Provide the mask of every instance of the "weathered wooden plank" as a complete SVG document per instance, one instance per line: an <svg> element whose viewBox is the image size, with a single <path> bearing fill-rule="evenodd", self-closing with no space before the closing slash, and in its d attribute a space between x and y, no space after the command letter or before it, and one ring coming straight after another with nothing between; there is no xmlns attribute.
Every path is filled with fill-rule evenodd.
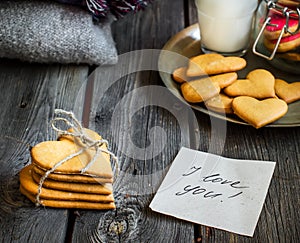
<svg viewBox="0 0 300 243"><path fill-rule="evenodd" d="M179 242L183 239L187 242L192 242L194 238L194 229L193 224L152 212L148 206L154 194L166 173L169 166L182 145L190 146L188 114L179 102L165 89L156 87L162 84L157 72L145 71L134 73L134 71L145 70L147 66L153 67L157 65L157 52L142 52L125 54L120 57L119 64L111 68L98 69L94 74L94 92L93 105L90 117L90 126L110 141L112 151L116 152L120 160L120 173L114 185L117 209L113 211L101 212L79 211L80 217L76 218L73 235L73 242L81 242L87 239L97 242ZM156 1L148 9L133 16L128 16L114 25L114 36L120 54L133 50L147 48L161 48L170 37L184 27L183 10L183 1ZM178 122L178 112L185 120L184 126ZM169 98L167 105L163 98ZM154 126L162 129L155 131ZM172 13L169 9L172 4Z"/></svg>
<svg viewBox="0 0 300 243"><path fill-rule="evenodd" d="M186 21L188 26L193 24L197 22L198 21L197 10L195 3L195 1L193 0L187 0L189 1L185 1L187 2L187 7L186 5L187 10L186 12L188 16L186 16Z"/></svg>
<svg viewBox="0 0 300 243"><path fill-rule="evenodd" d="M219 230L202 226L200 231L202 238L202 242L291 242L297 242L300 236L300 232L297 226L299 223L299 212L298 208L300 199L299 194L300 190L299 181L299 163L300 159L299 154L299 144L300 128L265 128L258 130L248 126L242 126L228 123L226 141L222 155L227 157L259 160L276 161L277 163L266 200L253 238L245 237Z"/></svg>
<svg viewBox="0 0 300 243"><path fill-rule="evenodd" d="M163 98L165 93L158 94L154 92L168 92L168 90L161 90L156 87L152 88L147 86L145 91L138 90L140 80L149 80L147 72L138 76L132 75L113 83L108 79L102 80L103 72L95 73L95 93L99 101L94 100L91 118L91 126L105 138L110 141L112 151L117 151L120 160L121 172L114 185L117 210L103 213L80 211L80 216L76 221L73 236L75 242L80 242L88 237L101 242L108 242L120 240L121 242L134 241L152 241L172 240L177 238L193 239L193 225L151 212L148 207L153 194L157 189L171 162L174 158L181 145L189 146L188 127L180 127L175 117L171 115L169 111L163 109L165 104ZM162 137L160 132L151 132L152 127L159 127L167 134ZM176 99L169 94L169 104L176 105ZM180 129L185 129L184 137L180 137ZM180 115L185 116L187 112L181 111ZM161 104L162 108L156 107L156 103ZM159 153L155 152L161 148L164 149ZM178 104L177 109L183 109ZM170 230L159 231L162 228ZM142 60L138 57L135 62ZM126 92L131 94L126 96ZM111 71L115 70L115 66Z"/></svg>
<svg viewBox="0 0 300 243"><path fill-rule="evenodd" d="M87 75L89 69L85 66L74 66L44 65L24 63L13 61L1 60L0 67L0 88L2 92L0 99L2 106L0 120L0 144L1 148L0 155L0 222L1 226L0 233L0 238L2 242L64 242L66 238L67 227L69 214L68 210L44 208L40 207L36 208L32 203L19 192L19 181L18 174L21 169L30 162L29 147L37 143L42 141L56 138L56 134L52 131L49 125L49 121L53 116L54 108L73 109L74 104L78 91L85 82ZM82 113L82 108L76 110Z"/></svg>
<svg viewBox="0 0 300 243"><path fill-rule="evenodd" d="M118 49L119 54L135 50L148 49L161 49L166 42L176 33L180 30L184 28L185 24L184 13L184 1L175 1L166 0L162 1L153 1L145 11L138 12L134 15L129 15L122 19L112 24L113 35Z"/></svg>

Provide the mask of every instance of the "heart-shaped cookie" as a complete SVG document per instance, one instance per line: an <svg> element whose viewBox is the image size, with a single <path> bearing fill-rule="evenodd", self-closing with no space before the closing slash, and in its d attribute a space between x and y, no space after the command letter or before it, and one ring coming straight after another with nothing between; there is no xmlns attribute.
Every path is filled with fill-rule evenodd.
<svg viewBox="0 0 300 243"><path fill-rule="evenodd" d="M287 103L291 103L300 99L300 82L287 83L287 82L281 79L276 79L275 82L275 91L278 97L279 97L285 101Z"/></svg>
<svg viewBox="0 0 300 243"><path fill-rule="evenodd" d="M180 67L176 69L175 69L172 74L172 78L178 83L182 83L186 82L190 80L190 78L186 76L186 73L187 67Z"/></svg>
<svg viewBox="0 0 300 243"><path fill-rule="evenodd" d="M278 40L278 39L281 34L282 29L285 28L286 24L287 24L286 20L286 16L282 15L279 14L274 11L270 11L272 12L268 15L271 17L270 20L269 24L266 27L264 31L264 37L269 40ZM296 18L289 18L288 25L288 27L289 31L294 32L297 30L299 20ZM282 37L285 37L291 35L290 33L286 31L286 32L283 33Z"/></svg>
<svg viewBox="0 0 300 243"><path fill-rule="evenodd" d="M285 115L288 109L286 102L280 99L276 98L270 98L263 100L258 100L254 98L245 96L241 96L233 99L232 106L234 113L242 119L250 124L256 128L259 128L264 126L275 121Z"/></svg>
<svg viewBox="0 0 300 243"><path fill-rule="evenodd" d="M80 183L67 181L61 181L49 179L49 177L43 182L43 187L57 190L74 192L78 192L91 193L103 195L111 194L112 192L112 184L110 183L97 183L97 181L94 182L96 183ZM41 180L41 176L34 171L33 168L36 167L32 165L30 169L31 171L31 176L33 180L36 184L39 184Z"/></svg>
<svg viewBox="0 0 300 243"><path fill-rule="evenodd" d="M46 199L58 200L77 201L103 202L107 203L109 202L113 202L114 200L113 195L110 193L106 194L92 193L87 193L83 191L79 192L74 192L63 190L59 190L51 189L44 187L43 187L41 191L40 197ZM38 183L36 183L33 179L31 175L31 171L32 165L23 168L20 173L20 183L23 188L31 194L35 196L38 192Z"/></svg>
<svg viewBox="0 0 300 243"><path fill-rule="evenodd" d="M108 183L113 183L113 178L111 177L105 177L93 176L82 174L68 174L58 173L52 172L54 173L50 173L47 178L52 179L58 181L70 182L81 183L91 183L89 184L97 183L101 184ZM32 169L34 172L40 176L44 176L47 171L47 170L39 168L40 167L34 166Z"/></svg>
<svg viewBox="0 0 300 243"><path fill-rule="evenodd" d="M69 208L92 209L96 209L100 210L109 209L114 209L115 207L114 198L112 192L108 191L104 194L100 193L95 193L90 189L88 194L87 192L82 190L77 191L72 189L74 191L67 191L68 187L63 187L62 190L51 189L43 187L39 193L39 183L35 182L32 177L31 170L34 166L30 165L23 168L20 172L20 192L28 198L34 203L37 203L37 194L39 194L39 203L40 205L59 208ZM81 187L86 187L91 185L79 184L74 186L79 190L81 185ZM104 191L102 188L100 192ZM99 192L99 190L94 191ZM97 185L98 187L101 185Z"/></svg>
<svg viewBox="0 0 300 243"><path fill-rule="evenodd" d="M219 54L213 53L209 53L211 54L202 54L191 58L189 62L188 67L186 71L186 76L191 77L206 75L211 75L237 71L243 69L246 65L246 60L242 58L233 56L231 57L225 57Z"/></svg>
<svg viewBox="0 0 300 243"><path fill-rule="evenodd" d="M181 85L181 89L183 96L185 100L191 103L199 103L207 100L219 94L220 90L219 84L215 82L212 82L210 78L204 78L202 79L195 80L193 81L187 82Z"/></svg>
<svg viewBox="0 0 300 243"><path fill-rule="evenodd" d="M231 72L227 73L217 75L211 76L210 77L211 81L217 83L218 83L219 87L222 89L230 85L235 81L237 80L238 76L236 72Z"/></svg>
<svg viewBox="0 0 300 243"><path fill-rule="evenodd" d="M232 114L233 112L232 108L232 104L233 98L227 96L221 93L221 94L214 97L206 101L205 104L208 109L221 113Z"/></svg>
<svg viewBox="0 0 300 243"><path fill-rule="evenodd" d="M78 138L74 138L70 136L63 136L57 141L48 141L42 142L38 144L31 149L31 155L33 164L40 168L44 170L49 170L56 164L62 160L67 158L83 149L82 142ZM94 148L89 148L79 155L69 159L55 170L55 173L70 174L81 174L81 170L92 160L96 152ZM101 152L96 160L84 174L102 177L109 178L113 177L110 161L110 157L107 153ZM84 130L88 135L89 137L95 140L100 140L101 138L98 134L90 130L86 129ZM106 145L104 143L100 148L106 149Z"/></svg>
<svg viewBox="0 0 300 243"><path fill-rule="evenodd" d="M252 71L247 75L246 79L240 79L236 81L224 89L224 92L228 95L233 97L240 96L248 96L260 99L275 97L275 91L274 87L275 83L275 79L273 75L268 71L263 69L257 69Z"/></svg>

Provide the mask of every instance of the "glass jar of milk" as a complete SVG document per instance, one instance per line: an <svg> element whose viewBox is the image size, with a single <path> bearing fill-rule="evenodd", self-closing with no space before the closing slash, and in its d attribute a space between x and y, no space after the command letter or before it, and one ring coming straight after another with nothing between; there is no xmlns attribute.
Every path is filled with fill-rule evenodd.
<svg viewBox="0 0 300 243"><path fill-rule="evenodd" d="M258 4L258 0L195 0L197 9L201 40L201 48L204 53L215 52L222 54L226 56L233 55L240 56L244 55L249 47L251 33L252 33L254 11L256 10Z"/></svg>

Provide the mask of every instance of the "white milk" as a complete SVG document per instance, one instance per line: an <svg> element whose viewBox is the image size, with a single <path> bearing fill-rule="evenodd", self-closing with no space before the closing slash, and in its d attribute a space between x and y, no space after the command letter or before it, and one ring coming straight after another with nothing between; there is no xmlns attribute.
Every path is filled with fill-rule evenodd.
<svg viewBox="0 0 300 243"><path fill-rule="evenodd" d="M199 26L200 26L201 44L207 49L218 52L227 53L236 52L247 48L249 42L251 30L253 14L257 6L258 2L257 0L195 0L198 12Z"/></svg>

